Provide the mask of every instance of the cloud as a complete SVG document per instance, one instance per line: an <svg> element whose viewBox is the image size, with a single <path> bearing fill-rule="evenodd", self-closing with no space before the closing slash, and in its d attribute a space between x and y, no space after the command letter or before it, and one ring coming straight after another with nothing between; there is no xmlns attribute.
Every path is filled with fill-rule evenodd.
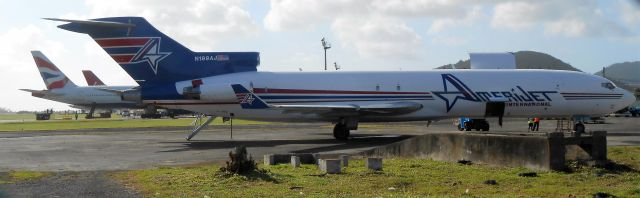
<svg viewBox="0 0 640 198"><path fill-rule="evenodd" d="M272 31L308 30L313 29L318 23L335 20L335 19L353 16L354 17L368 15L370 8L368 1L364 0L350 0L328 1L306 0L272 0L270 3L270 9L263 21L266 29Z"/></svg>
<svg viewBox="0 0 640 198"><path fill-rule="evenodd" d="M640 4L636 2L624 1L620 0L622 1L618 1L618 5L617 6L621 15L622 20L626 25L634 27L640 25Z"/></svg>
<svg viewBox="0 0 640 198"><path fill-rule="evenodd" d="M431 34L438 33L444 31L445 29L449 29L455 27L468 27L472 25L476 22L486 17L481 6L473 6L470 10L466 11L466 15L462 18L453 18L449 17L445 18L438 18L433 21L430 26L427 32Z"/></svg>
<svg viewBox="0 0 640 198"><path fill-rule="evenodd" d="M468 39L463 37L455 36L450 36L445 35L441 36L434 36L431 41L438 44L443 44L449 46L459 46L468 43Z"/></svg>
<svg viewBox="0 0 640 198"><path fill-rule="evenodd" d="M239 1L211 0L187 0L178 2L170 0L140 0L136 1L122 0L103 1L99 0L86 0L85 4L89 7L89 13L85 15L81 15L74 13L67 14L66 17L72 16L84 18L94 18L120 16L140 16L144 17L156 27L168 35L197 51L214 49L216 44L227 38L247 37L251 37L259 35L260 29L253 19L249 12L242 8L243 2Z"/></svg>
<svg viewBox="0 0 640 198"><path fill-rule="evenodd" d="M315 22L321 21L324 18L320 11L323 8L319 5L322 1L308 0L274 0L270 2L271 8L263 20L266 29L272 31L297 30L311 30Z"/></svg>
<svg viewBox="0 0 640 198"><path fill-rule="evenodd" d="M340 19L335 21L332 26L332 29L341 41L343 46L353 46L357 49L358 53L366 57L377 57L381 56L388 57L415 57L418 51L421 47L421 38L415 31L400 21L388 18L380 17L374 17L365 19Z"/></svg>
<svg viewBox="0 0 640 198"><path fill-rule="evenodd" d="M382 56L414 57L421 46L421 40L419 35L403 21L391 16L395 13L402 13L406 7L401 7L401 3L395 2L356 0L322 1L308 0L272 0L270 9L264 19L265 29L272 31L306 31L311 30L320 24L329 23L333 34L337 36L337 42L343 46L353 49L359 54L366 57Z"/></svg>
<svg viewBox="0 0 640 198"><path fill-rule="evenodd" d="M563 1L518 1L498 3L495 7L491 23L492 26L499 29L507 29L517 31L531 30L537 27L542 28L545 33L552 35L559 35L569 37L579 37L588 36L592 37L603 36L613 37L628 36L629 32L626 28L617 23L603 14L594 0L565 0Z"/></svg>
<svg viewBox="0 0 640 198"><path fill-rule="evenodd" d="M43 30L33 25L30 25L22 27L12 28L5 32L0 34L0 54L0 66L3 70L2 74L4 75L12 71L31 71L36 68L32 64L32 58L29 52L33 50L51 51L51 56L56 56L65 50L64 45L59 42L48 40L45 36Z"/></svg>
<svg viewBox="0 0 640 198"><path fill-rule="evenodd" d="M441 17L460 18L465 16L466 11L465 2L453 0L375 0L371 2L372 8L377 12L387 14L385 15L398 16L421 17Z"/></svg>
<svg viewBox="0 0 640 198"><path fill-rule="evenodd" d="M378 0L371 1L365 0L347 0L327 1L305 0L271 0L270 3L271 8L264 19L264 24L266 29L272 31L303 30L309 30L321 23L327 22L331 23L344 18L363 18L370 17L374 15L388 17L441 17L453 19L458 18L464 18L469 11L467 3L456 0Z"/></svg>
<svg viewBox="0 0 640 198"><path fill-rule="evenodd" d="M29 109L31 110L42 109L51 107L60 108L66 108L66 105L61 103L43 102L43 100L30 96L28 93L17 90L21 88L28 88L32 89L45 88L42 80L38 74L35 64L31 56L30 51L35 50L40 50L46 53L50 59L54 59L62 53L66 51L64 45L60 42L48 40L44 31L40 28L33 25L27 25L27 26L11 28L4 32L0 33L0 61L0 84L2 84L1 90L3 93L5 103L0 105L15 110Z"/></svg>

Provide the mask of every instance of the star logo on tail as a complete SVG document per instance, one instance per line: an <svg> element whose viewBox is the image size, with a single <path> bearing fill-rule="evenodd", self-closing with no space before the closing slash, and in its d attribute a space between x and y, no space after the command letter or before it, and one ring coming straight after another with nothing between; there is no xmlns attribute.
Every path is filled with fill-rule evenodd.
<svg viewBox="0 0 640 198"><path fill-rule="evenodd" d="M153 72L157 75L158 68L158 64L165 58L171 54L171 52L160 52L160 46L161 40L158 36L157 38L150 38L145 44L133 58L131 62L136 63L147 62L151 68Z"/></svg>
<svg viewBox="0 0 640 198"><path fill-rule="evenodd" d="M255 99L252 94L246 94L241 102L241 104L244 103L251 105L252 105L252 104Z"/></svg>
<svg viewBox="0 0 640 198"><path fill-rule="evenodd" d="M433 91L434 94L440 98L445 101L447 110L448 113L452 109L458 100L465 100L475 102L480 101L477 95L472 91L461 81L457 78L451 74L442 74L443 85L444 87L444 91Z"/></svg>

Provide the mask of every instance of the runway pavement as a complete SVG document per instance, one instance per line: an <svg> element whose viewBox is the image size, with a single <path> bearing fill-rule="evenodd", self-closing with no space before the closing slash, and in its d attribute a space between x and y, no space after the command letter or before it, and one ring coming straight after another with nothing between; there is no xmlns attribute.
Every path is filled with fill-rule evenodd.
<svg viewBox="0 0 640 198"><path fill-rule="evenodd" d="M302 153L316 152L333 153L352 153L402 140L413 136L427 133L456 132L451 119L433 123L428 127L426 122L364 124L356 131L351 132L353 137L350 141L339 141L332 139L332 125L315 123L235 126L232 140L228 126L216 126L203 131L191 141L185 141L188 127L132 129L111 129L33 132L0 132L0 172L11 170L60 171L85 171L142 169L163 166L185 165L209 162L222 162L227 159L227 153L236 146L245 145L253 156L260 161L265 153ZM639 118L609 118L606 124L587 124L587 130L607 130L610 135L608 139L609 145L640 145ZM521 119L506 120L503 128L496 125L495 120L490 120L493 132L526 132L526 120ZM556 121L542 121L541 132L554 130Z"/></svg>

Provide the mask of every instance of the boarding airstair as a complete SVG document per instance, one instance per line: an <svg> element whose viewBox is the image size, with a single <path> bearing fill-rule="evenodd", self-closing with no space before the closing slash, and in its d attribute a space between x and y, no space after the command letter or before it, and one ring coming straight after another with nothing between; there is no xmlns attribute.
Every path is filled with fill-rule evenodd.
<svg viewBox="0 0 640 198"><path fill-rule="evenodd" d="M555 132L573 132L573 127L575 123L574 122L572 119L558 119L557 122Z"/></svg>
<svg viewBox="0 0 640 198"><path fill-rule="evenodd" d="M197 114L195 119L194 120L191 124L193 128L192 127L192 131L186 139L186 140L190 140L196 135L203 129L211 123L216 117L217 116L208 116L204 114ZM205 120L204 119L205 117L209 117Z"/></svg>

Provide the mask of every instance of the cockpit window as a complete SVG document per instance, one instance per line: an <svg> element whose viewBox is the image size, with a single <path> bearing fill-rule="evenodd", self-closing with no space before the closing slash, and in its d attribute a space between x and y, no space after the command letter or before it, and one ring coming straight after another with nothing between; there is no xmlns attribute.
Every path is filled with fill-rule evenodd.
<svg viewBox="0 0 640 198"><path fill-rule="evenodd" d="M602 83L601 86L603 87L611 90L616 88L616 87L613 83L609 82L605 82L607 83Z"/></svg>

